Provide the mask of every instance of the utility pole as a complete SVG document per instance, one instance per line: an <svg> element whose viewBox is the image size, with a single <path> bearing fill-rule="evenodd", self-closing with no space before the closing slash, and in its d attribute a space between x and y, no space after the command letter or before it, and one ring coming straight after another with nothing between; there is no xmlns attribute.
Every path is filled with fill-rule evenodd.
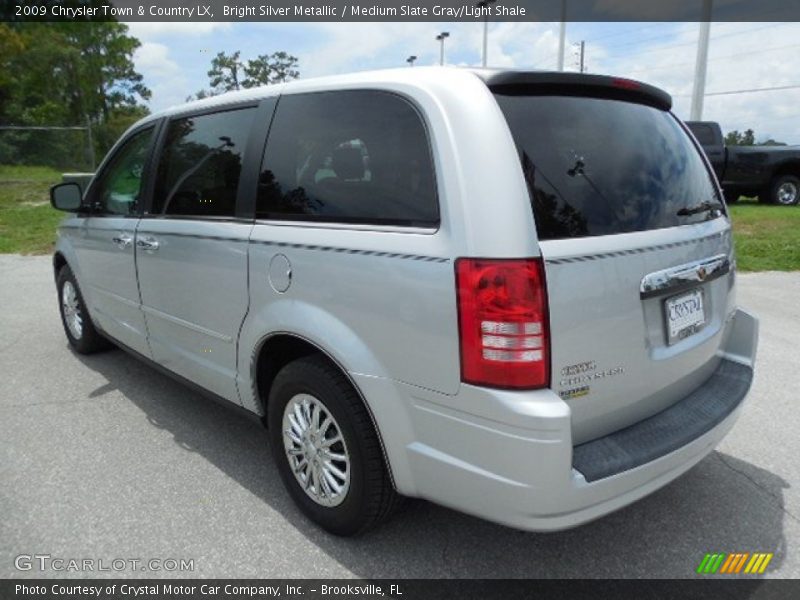
<svg viewBox="0 0 800 600"><path fill-rule="evenodd" d="M703 19L700 25L696 61L695 74L690 115L690 119L697 121L702 120L703 105L704 101L708 57L708 53L712 8L712 0L703 0Z"/></svg>
<svg viewBox="0 0 800 600"><path fill-rule="evenodd" d="M498 0L480 0L476 6L482 9L486 9L486 14L484 14L483 40L482 57L482 67L486 69L488 58L488 25L489 17L488 12L491 10L490 5L495 3Z"/></svg>
<svg viewBox="0 0 800 600"><path fill-rule="evenodd" d="M561 17L559 39L558 61L557 66L558 71L564 71L564 65L565 40L566 34L566 0L562 0L561 11Z"/></svg>
<svg viewBox="0 0 800 600"><path fill-rule="evenodd" d="M440 41L440 65L444 66L444 42L446 38L450 36L449 32L442 32L436 36L436 40Z"/></svg>
<svg viewBox="0 0 800 600"><path fill-rule="evenodd" d="M581 40L583 41L574 44L575 59L577 64L576 65L581 73L586 72L585 61L585 41Z"/></svg>

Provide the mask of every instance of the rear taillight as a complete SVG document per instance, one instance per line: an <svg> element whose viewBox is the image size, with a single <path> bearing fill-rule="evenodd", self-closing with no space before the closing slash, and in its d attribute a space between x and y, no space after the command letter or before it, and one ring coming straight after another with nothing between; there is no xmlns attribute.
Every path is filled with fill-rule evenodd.
<svg viewBox="0 0 800 600"><path fill-rule="evenodd" d="M540 259L483 259L461 258L456 261L456 280L458 300L462 380L475 385L522 389L549 387L549 334L544 269Z"/></svg>

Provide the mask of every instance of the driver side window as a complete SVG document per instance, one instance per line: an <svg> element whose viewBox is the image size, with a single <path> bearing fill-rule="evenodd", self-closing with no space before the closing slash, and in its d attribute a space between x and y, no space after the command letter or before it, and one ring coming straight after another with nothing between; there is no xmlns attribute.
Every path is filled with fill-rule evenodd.
<svg viewBox="0 0 800 600"><path fill-rule="evenodd" d="M100 205L100 214L119 216L127 216L136 214L142 187L142 181L145 164L149 153L154 128L150 127L135 134L125 142L112 158L102 174L93 193L95 206Z"/></svg>

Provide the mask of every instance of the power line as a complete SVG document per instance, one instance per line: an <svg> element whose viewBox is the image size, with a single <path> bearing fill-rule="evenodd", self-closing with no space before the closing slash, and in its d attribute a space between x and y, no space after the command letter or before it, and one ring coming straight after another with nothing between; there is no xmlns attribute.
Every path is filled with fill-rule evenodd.
<svg viewBox="0 0 800 600"><path fill-rule="evenodd" d="M796 48L800 47L800 44L793 44L778 47L731 54L707 59L711 62L720 60L745 56L749 56L760 53ZM694 62L688 62L684 63L680 63L639 69L625 72L630 74L643 73L652 71L669 69L694 65Z"/></svg>
<svg viewBox="0 0 800 600"><path fill-rule="evenodd" d="M586 43L592 43L597 41L634 33L640 33L646 31L663 27L665 23L655 23L655 24L643 27L633 27L620 31L594 37L588 38ZM726 27L734 27L741 24L736 22L719 23L715 22L715 30ZM767 14L784 10L784 7L780 6L768 11L760 11L759 14L762 17ZM646 38L644 41L657 38ZM784 22L774 25L788 24ZM732 32L733 35L738 32ZM768 25L764 27L770 27ZM612 45L611 47L616 47Z"/></svg>
<svg viewBox="0 0 800 600"><path fill-rule="evenodd" d="M643 39L626 42L619 44L614 44L606 46L605 47L606 50L610 48L624 48L644 44L651 41L661 39L668 38L677 36L675 32L649 37ZM696 43L695 41L690 43Z"/></svg>
<svg viewBox="0 0 800 600"><path fill-rule="evenodd" d="M794 89L800 89L800 84L794 84L792 85L778 86L761 88L757 88L738 90L733 90L717 92L706 93L705 96L718 96L760 92ZM686 97L691 96L691 94L673 94L674 97Z"/></svg>
<svg viewBox="0 0 800 600"><path fill-rule="evenodd" d="M642 28L637 27L633 27L620 32L617 32L588 39L586 43L594 42L599 40L606 39L613 37L617 37L621 35L625 35L634 32L638 32L645 31L649 29L653 29L657 27L663 27L663 22L658 24Z"/></svg>
<svg viewBox="0 0 800 600"><path fill-rule="evenodd" d="M714 36L711 38L711 42L721 39L734 36L763 30L769 28L776 28L791 24L795 26L796 22L785 22L777 25L772 24ZM656 36L642 40L616 45L608 46L604 49L613 48L620 48L644 44L650 41L667 37L674 36L674 33L662 36ZM661 47L646 51L649 53L654 52L659 52L681 47L697 45L697 40Z"/></svg>
<svg viewBox="0 0 800 600"><path fill-rule="evenodd" d="M729 95L745 93L751 93L769 91L774 91L792 89L800 89L800 84L793 84L795 85L779 86L749 89L707 93L706 96L714 96Z"/></svg>

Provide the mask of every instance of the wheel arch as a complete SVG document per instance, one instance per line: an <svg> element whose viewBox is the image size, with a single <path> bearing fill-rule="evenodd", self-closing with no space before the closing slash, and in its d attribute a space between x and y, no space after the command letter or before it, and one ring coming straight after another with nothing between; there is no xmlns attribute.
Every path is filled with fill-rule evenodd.
<svg viewBox="0 0 800 600"><path fill-rule="evenodd" d="M58 274L63 267L68 265L68 261L62 252L56 251L54 254L52 259L54 272L54 278L57 278Z"/></svg>
<svg viewBox="0 0 800 600"><path fill-rule="evenodd" d="M346 368L331 353L317 343L297 333L286 331L276 331L263 336L259 341L253 353L252 372L253 390L262 413L262 421L268 429L268 399L275 377L282 368L291 362L305 356L320 355L344 376L353 388L367 411L378 438L386 467L393 487L397 489L392 472L392 465L386 450L381 429L371 407L364 394Z"/></svg>
<svg viewBox="0 0 800 600"><path fill-rule="evenodd" d="M791 175L800 178L800 158L788 160L778 164L772 172L771 182L774 182L776 179L785 175Z"/></svg>

